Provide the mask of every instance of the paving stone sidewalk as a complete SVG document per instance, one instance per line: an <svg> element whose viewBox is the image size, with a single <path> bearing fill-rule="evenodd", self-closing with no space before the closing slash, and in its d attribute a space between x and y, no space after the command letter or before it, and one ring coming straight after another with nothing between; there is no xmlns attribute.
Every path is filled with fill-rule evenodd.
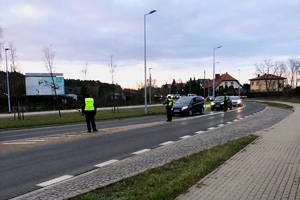
<svg viewBox="0 0 300 200"><path fill-rule="evenodd" d="M189 189L186 193L179 196L176 200L244 200L248 199L255 200L275 200L286 199L291 200L300 199L300 189L299 185L300 175L300 104L289 104L295 107L295 112L279 123L267 130L256 132L260 137L256 140L255 144L251 144L244 149L211 173L205 177Z"/></svg>

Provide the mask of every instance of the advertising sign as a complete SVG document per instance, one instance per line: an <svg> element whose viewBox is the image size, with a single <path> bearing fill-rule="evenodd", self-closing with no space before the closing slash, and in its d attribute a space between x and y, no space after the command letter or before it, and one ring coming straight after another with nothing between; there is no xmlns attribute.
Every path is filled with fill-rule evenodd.
<svg viewBox="0 0 300 200"><path fill-rule="evenodd" d="M53 85L52 77L46 76L35 76L37 77L31 76L25 76L26 90L26 95L30 96L37 95L55 95L55 89L57 95L63 95L65 94L64 87L64 78L62 77L53 77L54 83Z"/></svg>

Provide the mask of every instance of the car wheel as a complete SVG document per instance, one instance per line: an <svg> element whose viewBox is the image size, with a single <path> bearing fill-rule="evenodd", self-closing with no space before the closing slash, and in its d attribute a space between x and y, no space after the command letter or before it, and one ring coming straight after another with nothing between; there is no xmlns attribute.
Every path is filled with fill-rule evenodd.
<svg viewBox="0 0 300 200"><path fill-rule="evenodd" d="M215 110L213 109L215 108L211 108L211 111Z"/></svg>
<svg viewBox="0 0 300 200"><path fill-rule="evenodd" d="M203 115L204 113L204 108L203 106L200 110L200 114Z"/></svg>
<svg viewBox="0 0 300 200"><path fill-rule="evenodd" d="M232 110L232 104L230 107L230 110Z"/></svg>
<svg viewBox="0 0 300 200"><path fill-rule="evenodd" d="M192 116L193 112L191 108L188 113L189 116Z"/></svg>

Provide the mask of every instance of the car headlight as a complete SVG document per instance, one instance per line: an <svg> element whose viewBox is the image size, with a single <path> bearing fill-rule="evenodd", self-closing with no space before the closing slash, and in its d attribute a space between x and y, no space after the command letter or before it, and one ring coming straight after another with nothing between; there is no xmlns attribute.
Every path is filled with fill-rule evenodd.
<svg viewBox="0 0 300 200"><path fill-rule="evenodd" d="M184 106L183 105L182 110L186 110L188 107L189 106Z"/></svg>
<svg viewBox="0 0 300 200"><path fill-rule="evenodd" d="M212 107L214 105L216 104L213 102L211 102Z"/></svg>
<svg viewBox="0 0 300 200"><path fill-rule="evenodd" d="M225 104L223 103L225 102L221 102L221 105Z"/></svg>
<svg viewBox="0 0 300 200"><path fill-rule="evenodd" d="M237 103L240 104L241 102L241 100L238 100Z"/></svg>

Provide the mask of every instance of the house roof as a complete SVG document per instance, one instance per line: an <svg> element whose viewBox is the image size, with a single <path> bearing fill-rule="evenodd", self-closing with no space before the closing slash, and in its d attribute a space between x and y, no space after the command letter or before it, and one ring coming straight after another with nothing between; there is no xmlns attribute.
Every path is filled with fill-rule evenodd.
<svg viewBox="0 0 300 200"><path fill-rule="evenodd" d="M251 80L249 81L260 80L282 80L286 79L286 78L270 74L265 74L263 75L259 75L256 77L248 80Z"/></svg>
<svg viewBox="0 0 300 200"><path fill-rule="evenodd" d="M216 73L215 86L215 87L219 87L217 86L222 83L224 81L235 81L239 82L238 81L226 72L226 73L219 76L218 77ZM213 80L210 80L210 81L204 84L204 88L212 88L213 86Z"/></svg>

